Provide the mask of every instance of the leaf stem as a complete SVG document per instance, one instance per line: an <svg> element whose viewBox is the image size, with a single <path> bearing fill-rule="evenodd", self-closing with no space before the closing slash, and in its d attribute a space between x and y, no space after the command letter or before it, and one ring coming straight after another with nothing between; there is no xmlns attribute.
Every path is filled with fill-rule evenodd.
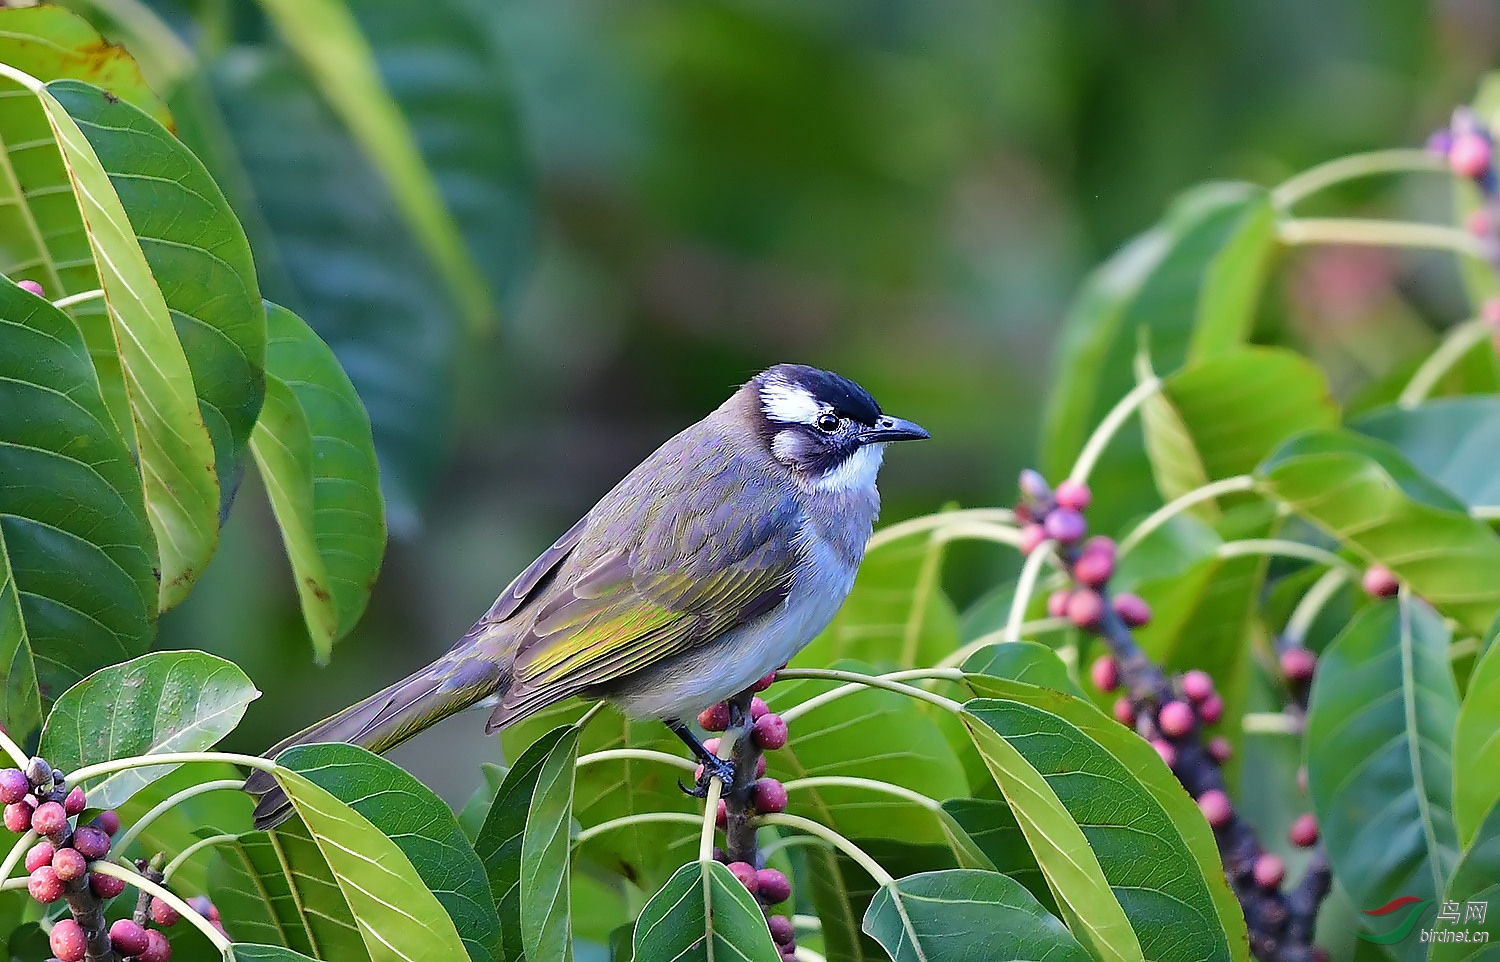
<svg viewBox="0 0 1500 962"><path fill-rule="evenodd" d="M1334 567L1325 572L1303 595L1290 615L1283 633L1283 638L1288 645L1303 646L1308 631L1328 602L1349 577L1348 571L1340 567Z"/></svg>
<svg viewBox="0 0 1500 962"><path fill-rule="evenodd" d="M1459 229L1441 225L1395 221L1336 218L1294 218L1278 222L1278 238L1287 245L1342 244L1447 250L1485 262L1483 246L1476 237Z"/></svg>
<svg viewBox="0 0 1500 962"><path fill-rule="evenodd" d="M760 816L763 824L784 826L817 836L829 842L861 866L881 887L894 881L893 877L870 856L852 841L835 831L815 821L798 816L781 813Z"/></svg>
<svg viewBox="0 0 1500 962"><path fill-rule="evenodd" d="M169 890L120 864L101 859L88 864L90 871L120 879L157 898L169 905L201 931L206 936L219 952L224 953L230 949L231 941L214 928L210 921Z"/></svg>
<svg viewBox="0 0 1500 962"><path fill-rule="evenodd" d="M1038 545L1026 559L1021 570L1008 615L1004 639L1008 643L1014 643L1021 640L1020 634L1027 608L1036 589L1042 566L1054 553L1056 542L1048 540Z"/></svg>
<svg viewBox="0 0 1500 962"><path fill-rule="evenodd" d="M642 812L609 820L580 831L573 841L574 848L601 834L631 825L655 822L674 822L696 826L702 822L700 816L686 812Z"/></svg>
<svg viewBox="0 0 1500 962"><path fill-rule="evenodd" d="M826 956L802 945L797 945L794 949L794 957L797 962L827 962Z"/></svg>
<svg viewBox="0 0 1500 962"><path fill-rule="evenodd" d="M1145 400L1160 390L1162 382L1155 376L1139 384L1121 399L1107 414L1088 439L1069 475L1068 479L1085 484L1097 461L1110 441L1124 423Z"/></svg>
<svg viewBox="0 0 1500 962"><path fill-rule="evenodd" d="M601 700L596 702L574 723L573 727L580 732L586 729L596 716L603 711L607 703Z"/></svg>
<svg viewBox="0 0 1500 962"><path fill-rule="evenodd" d="M209 792L230 789L238 790L243 784L243 779L219 779L192 785L168 797L149 810L136 821L117 842L114 847L119 852L127 852L132 843L158 818L177 805L189 799Z"/></svg>
<svg viewBox="0 0 1500 962"><path fill-rule="evenodd" d="M1347 156L1319 164L1288 179L1271 191L1271 202L1277 209L1285 211L1298 202L1330 186L1350 180L1380 174L1430 172L1445 172L1449 169L1443 159L1424 149L1418 148L1398 148L1365 152Z"/></svg>
<svg viewBox="0 0 1500 962"><path fill-rule="evenodd" d="M1254 490L1256 482L1251 475L1239 475L1210 483L1191 490L1161 507L1141 521L1118 545L1116 553L1117 559L1124 556L1148 536L1174 517L1197 504L1231 493Z"/></svg>
<svg viewBox="0 0 1500 962"><path fill-rule="evenodd" d="M29 763L29 758L17 743L9 737L8 733L0 726L0 746L16 763L16 767L24 771Z"/></svg>
<svg viewBox="0 0 1500 962"><path fill-rule="evenodd" d="M699 862L712 860L713 841L716 825L719 802L725 787L720 778L710 778L702 820L699 845ZM739 733L732 728L727 730L721 735L718 749L715 754L722 758L730 751Z"/></svg>
<svg viewBox="0 0 1500 962"><path fill-rule="evenodd" d="M1482 319L1476 318L1457 325L1448 331L1436 349L1423 361L1397 399L1397 406L1402 409L1411 409L1424 401L1441 378L1476 345L1490 335L1492 327Z"/></svg>
<svg viewBox="0 0 1500 962"><path fill-rule="evenodd" d="M918 688L898 683L907 680L932 679L958 681L962 680L962 672L955 669L939 667L911 669L873 676L851 671L830 669L784 669L777 672L777 680L792 680L800 678L845 681L850 683L811 698L780 713L784 721L789 724L797 718L823 705L866 688L872 687L895 691L935 704L955 714L961 707L958 703Z"/></svg>
<svg viewBox="0 0 1500 962"><path fill-rule="evenodd" d="M0 865L0 880L8 879L15 866L20 863L26 851L39 837L35 830L28 829L15 843L5 859Z"/></svg>
<svg viewBox="0 0 1500 962"><path fill-rule="evenodd" d="M169 752L126 757L82 767L67 775L66 781L70 785L77 785L84 781L102 775L139 768L160 765L206 762L221 762L240 765L274 774L280 768L274 761L260 756L208 751L204 752Z"/></svg>
<svg viewBox="0 0 1500 962"><path fill-rule="evenodd" d="M193 856L203 849L216 845L237 840L238 836L233 834L220 834L201 839L186 848L167 864L163 872L164 880L169 880L175 872Z"/></svg>
<svg viewBox="0 0 1500 962"><path fill-rule="evenodd" d="M978 508L940 512L911 519L894 524L875 532L866 544L867 553L893 541L924 531L945 529L952 524L970 521L988 523L1000 526L1008 525L1014 521L1014 512L1008 509L992 508Z"/></svg>
<svg viewBox="0 0 1500 962"><path fill-rule="evenodd" d="M691 771L696 770L696 763L691 760L669 753L651 750L627 748L601 751L580 756L575 763L575 768L581 768L592 764L615 760L637 760L658 762Z"/></svg>
<svg viewBox="0 0 1500 962"><path fill-rule="evenodd" d="M1217 557L1225 558L1259 554L1300 558L1343 570L1348 574L1357 575L1358 571L1349 561L1325 549L1283 539L1245 539L1220 544L1214 553Z"/></svg>
<svg viewBox="0 0 1500 962"><path fill-rule="evenodd" d="M101 289L81 292L60 298L52 303L55 308L64 309L71 307L77 304L105 297L105 292Z"/></svg>
<svg viewBox="0 0 1500 962"><path fill-rule="evenodd" d="M1303 732L1305 725L1303 718L1280 712L1261 712L1259 713L1246 713L1242 718L1242 730L1248 734L1276 734L1299 735Z"/></svg>
<svg viewBox="0 0 1500 962"><path fill-rule="evenodd" d="M792 780L783 784L788 792L799 789L809 789L821 787L842 787L862 789L880 792L902 798L935 813L941 809L941 803L930 797L910 789L881 780L850 776L813 776Z"/></svg>

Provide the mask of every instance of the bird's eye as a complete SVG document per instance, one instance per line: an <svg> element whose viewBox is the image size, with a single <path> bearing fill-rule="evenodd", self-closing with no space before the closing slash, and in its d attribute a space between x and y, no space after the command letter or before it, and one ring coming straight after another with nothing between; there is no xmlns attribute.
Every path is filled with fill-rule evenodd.
<svg viewBox="0 0 1500 962"><path fill-rule="evenodd" d="M816 419L816 426L822 431L826 433L833 433L839 427L840 419L832 413L823 413Z"/></svg>

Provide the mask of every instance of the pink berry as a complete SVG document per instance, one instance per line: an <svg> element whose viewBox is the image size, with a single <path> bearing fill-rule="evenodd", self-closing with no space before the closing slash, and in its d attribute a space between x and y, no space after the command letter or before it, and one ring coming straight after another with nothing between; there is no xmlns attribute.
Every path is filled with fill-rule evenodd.
<svg viewBox="0 0 1500 962"><path fill-rule="evenodd" d="M1150 743L1169 768L1175 768L1178 760L1178 756L1176 748L1169 742L1163 739L1155 739Z"/></svg>
<svg viewBox="0 0 1500 962"><path fill-rule="evenodd" d="M1123 725L1133 727L1135 723L1135 714L1133 706L1128 698L1122 696L1114 702L1112 711L1115 719Z"/></svg>
<svg viewBox="0 0 1500 962"><path fill-rule="evenodd" d="M1267 853L1259 856L1255 861L1252 874L1257 885L1269 890L1274 890L1280 885L1285 876L1285 865L1282 859L1276 855Z"/></svg>
<svg viewBox="0 0 1500 962"><path fill-rule="evenodd" d="M1183 675L1182 686L1184 692L1190 700L1196 703L1200 703L1211 696L1214 692L1214 683L1212 677L1202 670L1193 669Z"/></svg>
<svg viewBox="0 0 1500 962"><path fill-rule="evenodd" d="M1113 574L1114 559L1104 552L1084 550L1080 555L1074 565L1074 574L1078 581L1091 587L1098 588L1107 583Z"/></svg>
<svg viewBox="0 0 1500 962"><path fill-rule="evenodd" d="M761 778L754 783L752 804L756 811L763 814L770 814L783 812L787 805L788 797L786 789L779 780L767 778Z"/></svg>
<svg viewBox="0 0 1500 962"><path fill-rule="evenodd" d="M87 870L87 862L84 856L74 848L62 848L57 851L51 863L59 879L65 882L85 876Z"/></svg>
<svg viewBox="0 0 1500 962"><path fill-rule="evenodd" d="M45 297L45 292L43 287L37 282L29 279L18 281L17 286L38 297Z"/></svg>
<svg viewBox="0 0 1500 962"><path fill-rule="evenodd" d="M1045 530L1041 525L1033 523L1025 526L1021 529L1019 549L1022 555L1030 556L1041 544L1047 540L1047 535Z"/></svg>
<svg viewBox="0 0 1500 962"><path fill-rule="evenodd" d="M1050 617L1059 618L1066 616L1067 608L1071 593L1065 589L1059 589L1048 595L1047 610Z"/></svg>
<svg viewBox="0 0 1500 962"><path fill-rule="evenodd" d="M1282 652L1279 659L1281 670L1290 681L1300 682L1311 680L1316 668L1316 657L1314 653L1303 647L1298 646L1289 648Z"/></svg>
<svg viewBox="0 0 1500 962"><path fill-rule="evenodd" d="M1455 137L1448 154L1449 165L1454 173L1464 177L1480 178L1488 171L1492 158L1491 145L1485 136L1476 132L1466 132Z"/></svg>
<svg viewBox="0 0 1500 962"><path fill-rule="evenodd" d="M115 950L124 955L137 955L145 950L147 946L146 930L142 926L130 919L121 919L114 922L111 926L109 932L110 941Z"/></svg>
<svg viewBox="0 0 1500 962"><path fill-rule="evenodd" d="M788 728L785 722L779 714L769 713L756 720L752 731L756 744L763 749L771 750L780 749L788 742Z"/></svg>
<svg viewBox="0 0 1500 962"><path fill-rule="evenodd" d="M85 826L75 831L72 843L73 847L88 860L92 861L105 857L108 853L110 846L110 839L101 829Z"/></svg>
<svg viewBox="0 0 1500 962"><path fill-rule="evenodd" d="M716 811L716 826L722 829L727 827L727 805L724 799L720 799Z"/></svg>
<svg viewBox="0 0 1500 962"><path fill-rule="evenodd" d="M28 883L28 890L33 898L42 903L52 903L62 896L64 887L56 872L50 865L40 867L31 873Z"/></svg>
<svg viewBox="0 0 1500 962"><path fill-rule="evenodd" d="M1152 613L1148 603L1138 595L1130 593L1122 593L1112 597L1112 605L1115 611L1128 627L1143 627L1150 622Z"/></svg>
<svg viewBox="0 0 1500 962"><path fill-rule="evenodd" d="M1044 530L1047 536L1063 544L1071 544L1083 537L1087 530L1087 523L1078 511L1064 507L1059 507L1048 513L1044 522Z"/></svg>
<svg viewBox="0 0 1500 962"><path fill-rule="evenodd" d="M1222 718L1225 708L1224 700L1218 694L1214 694L1204 701L1199 708L1199 714L1204 724L1209 725L1217 724Z"/></svg>
<svg viewBox="0 0 1500 962"><path fill-rule="evenodd" d="M24 773L17 768L0 770L0 804L9 805L19 802L30 792L30 785Z"/></svg>
<svg viewBox="0 0 1500 962"><path fill-rule="evenodd" d="M1379 599L1394 596L1399 589L1399 583L1391 570L1379 564L1368 567L1362 578L1362 588L1370 597Z"/></svg>
<svg viewBox="0 0 1500 962"><path fill-rule="evenodd" d="M1480 310L1480 316L1485 323L1493 327L1500 326L1500 297L1490 297L1482 304Z"/></svg>
<svg viewBox="0 0 1500 962"><path fill-rule="evenodd" d="M155 930L146 930L147 948L137 956L136 962L169 962L172 950L170 943L164 934Z"/></svg>
<svg viewBox="0 0 1500 962"><path fill-rule="evenodd" d="M1188 734L1192 731L1194 723L1194 714L1191 707L1186 703L1179 701L1172 701L1163 706L1159 713L1158 722L1162 730L1167 736L1175 738L1182 737Z"/></svg>
<svg viewBox="0 0 1500 962"><path fill-rule="evenodd" d="M727 868L753 896L758 890L757 879L757 870L747 862L738 861L729 864Z"/></svg>
<svg viewBox="0 0 1500 962"><path fill-rule="evenodd" d="M1104 613L1104 602L1102 596L1096 591L1085 589L1071 593L1067 609L1067 617L1078 627L1087 629L1096 626Z"/></svg>
<svg viewBox="0 0 1500 962"><path fill-rule="evenodd" d="M25 856L25 866L28 874L43 866L52 864L55 851L53 844L49 841L43 840L32 847Z"/></svg>
<svg viewBox="0 0 1500 962"><path fill-rule="evenodd" d="M789 918L779 915L768 916L768 927L773 940L778 946L794 943L794 931L792 922Z"/></svg>
<svg viewBox="0 0 1500 962"><path fill-rule="evenodd" d="M1068 479L1060 483L1056 489L1055 498L1057 502L1061 507L1078 512L1085 510L1091 504L1091 491L1085 483Z"/></svg>
<svg viewBox="0 0 1500 962"><path fill-rule="evenodd" d="M95 872L89 874L89 883L91 891L99 898L107 900L118 896L124 891L125 885L124 881L113 876Z"/></svg>
<svg viewBox="0 0 1500 962"><path fill-rule="evenodd" d="M1228 739L1221 736L1216 736L1209 741L1207 748L1209 755L1217 762L1222 765L1232 757L1233 751L1232 746Z"/></svg>
<svg viewBox="0 0 1500 962"><path fill-rule="evenodd" d="M721 741L719 738L710 738L703 741L704 748L711 754L717 755Z"/></svg>
<svg viewBox="0 0 1500 962"><path fill-rule="evenodd" d="M1233 809L1229 797L1220 789L1210 789L1199 796L1198 803L1200 810L1212 827L1219 828L1229 823L1233 813Z"/></svg>
<svg viewBox="0 0 1500 962"><path fill-rule="evenodd" d="M80 962L85 958L87 947L87 936L80 924L72 918L64 918L55 922L49 935L49 943L53 954L59 962Z"/></svg>
<svg viewBox="0 0 1500 962"><path fill-rule="evenodd" d="M94 818L91 824L112 838L120 830L120 820L116 811L112 809L106 809Z"/></svg>
<svg viewBox="0 0 1500 962"><path fill-rule="evenodd" d="M1117 665L1113 657L1105 655L1100 657L1093 662L1090 670L1090 674L1094 687L1103 692L1111 692L1117 689L1119 685L1119 675Z"/></svg>
<svg viewBox="0 0 1500 962"><path fill-rule="evenodd" d="M81 787L74 787L67 795L63 803L66 814L70 816L79 814L87 807L86 796Z"/></svg>
<svg viewBox="0 0 1500 962"><path fill-rule="evenodd" d="M774 671L760 677L753 687L755 692L760 692L765 690L771 686L776 680L776 672Z"/></svg>
<svg viewBox="0 0 1500 962"><path fill-rule="evenodd" d="M12 832L20 833L27 831L30 827L33 808L24 802L16 802L5 806L3 817L3 821L5 828Z"/></svg>
<svg viewBox="0 0 1500 962"><path fill-rule="evenodd" d="M1033 501L1045 501L1051 497L1052 491L1045 479L1040 473L1033 469L1027 468L1022 471L1019 476L1018 486L1023 495Z"/></svg>
<svg viewBox="0 0 1500 962"><path fill-rule="evenodd" d="M61 804L51 801L40 804L32 815L31 825L40 835L51 836L59 835L66 829L68 817L65 810Z"/></svg>
<svg viewBox="0 0 1500 962"><path fill-rule="evenodd" d="M1310 847L1317 842L1319 835L1319 828L1316 816L1311 813L1304 813L1295 820L1288 833L1289 840L1294 844L1300 847Z"/></svg>
<svg viewBox="0 0 1500 962"><path fill-rule="evenodd" d="M767 763L765 755L762 754L757 756L756 773L756 778L761 778L766 774L767 768Z"/></svg>
<svg viewBox="0 0 1500 962"><path fill-rule="evenodd" d="M757 890L764 904L773 905L779 904L791 897L791 886L787 877L779 870L767 868L757 871Z"/></svg>
<svg viewBox="0 0 1500 962"><path fill-rule="evenodd" d="M731 722L729 705L723 702L719 702L702 711L698 717L699 724L704 730L719 732L726 730Z"/></svg>
<svg viewBox="0 0 1500 962"><path fill-rule="evenodd" d="M752 720L757 720L761 717L769 712L768 704L760 697L753 697L751 704L751 714Z"/></svg>
<svg viewBox="0 0 1500 962"><path fill-rule="evenodd" d="M176 909L161 899L153 897L151 901L149 910L151 919L157 926L169 927L177 923L180 916Z"/></svg>

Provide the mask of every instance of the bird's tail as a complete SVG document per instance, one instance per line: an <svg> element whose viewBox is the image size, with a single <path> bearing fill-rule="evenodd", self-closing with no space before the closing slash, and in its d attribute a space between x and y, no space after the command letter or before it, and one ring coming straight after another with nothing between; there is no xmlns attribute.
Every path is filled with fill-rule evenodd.
<svg viewBox="0 0 1500 962"><path fill-rule="evenodd" d="M391 686L286 739L265 753L270 759L294 745L328 742L343 742L361 746L379 755L403 742L446 717L510 686L512 657L508 651L498 657L489 644L479 644L473 632L441 658ZM271 774L257 770L246 780L245 791L260 796L253 812L256 829L267 829L288 818L293 808Z"/></svg>

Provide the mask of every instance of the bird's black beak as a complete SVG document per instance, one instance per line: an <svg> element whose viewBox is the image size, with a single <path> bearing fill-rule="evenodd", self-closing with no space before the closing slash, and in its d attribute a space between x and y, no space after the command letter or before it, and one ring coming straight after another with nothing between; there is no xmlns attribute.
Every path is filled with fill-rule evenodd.
<svg viewBox="0 0 1500 962"><path fill-rule="evenodd" d="M913 422L892 416L881 416L873 426L864 429L860 435L860 443L878 443L907 440L927 439L931 436L926 430Z"/></svg>

